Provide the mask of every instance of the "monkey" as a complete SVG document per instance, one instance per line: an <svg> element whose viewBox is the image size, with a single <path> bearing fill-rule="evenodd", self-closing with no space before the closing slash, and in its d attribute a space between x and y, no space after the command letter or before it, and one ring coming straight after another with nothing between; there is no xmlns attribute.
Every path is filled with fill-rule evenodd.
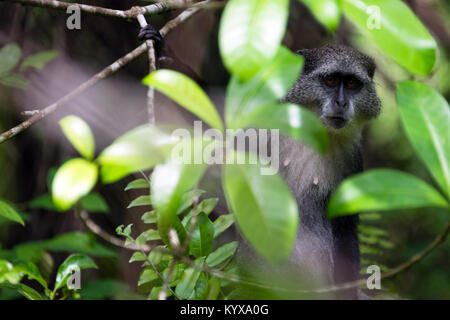
<svg viewBox="0 0 450 320"><path fill-rule="evenodd" d="M326 153L322 154L310 147L292 138L281 136L279 149L281 167L280 171L296 200L299 208L300 220L298 233L293 250L288 262L283 266L270 266L242 239L237 256L238 260L248 263L248 269L260 269L263 275L283 275L291 279L310 280L317 285L329 285L350 282L359 279L360 264L359 249L357 233L358 215L352 215L336 218L330 221L326 219L326 208L331 195L344 179L363 170L361 143L363 129L367 122L377 117L381 110L381 103L377 95L373 79L376 67L373 59L350 47L332 44L318 48L300 50L296 53L304 57L303 69L296 82L280 102L297 104L313 112L324 126L329 138L329 147ZM142 29L139 35L140 40L154 40L161 59L173 63L176 59L155 29L148 25ZM321 297L348 299L365 299L366 295L354 287L334 295ZM191 75L192 71L182 63L180 71ZM172 56L167 59L166 54Z"/></svg>

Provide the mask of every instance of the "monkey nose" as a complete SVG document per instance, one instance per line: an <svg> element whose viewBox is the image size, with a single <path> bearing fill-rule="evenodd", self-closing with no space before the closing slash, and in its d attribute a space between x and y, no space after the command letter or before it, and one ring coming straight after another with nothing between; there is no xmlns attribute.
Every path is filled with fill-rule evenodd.
<svg viewBox="0 0 450 320"><path fill-rule="evenodd" d="M335 101L336 106L337 106L343 109L346 109L348 104L345 100L341 100L339 99Z"/></svg>

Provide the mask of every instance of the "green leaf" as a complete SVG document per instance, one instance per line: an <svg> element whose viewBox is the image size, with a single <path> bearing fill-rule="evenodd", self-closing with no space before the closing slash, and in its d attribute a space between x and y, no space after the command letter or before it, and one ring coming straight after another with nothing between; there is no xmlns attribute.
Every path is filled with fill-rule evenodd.
<svg viewBox="0 0 450 320"><path fill-rule="evenodd" d="M13 69L17 64L21 57L21 51L20 47L16 44L15 43L11 43L2 47L0 50L0 74L7 72Z"/></svg>
<svg viewBox="0 0 450 320"><path fill-rule="evenodd" d="M186 268L183 273L181 280L176 287L175 293L179 298L184 299L188 299L193 293L198 279L201 273L200 268ZM196 260L194 263L201 267L204 263L205 259L204 257Z"/></svg>
<svg viewBox="0 0 450 320"><path fill-rule="evenodd" d="M59 210L64 211L69 209L82 197L89 193L96 183L97 181L98 169L96 165L86 160L79 158L75 158L64 163L58 170L52 184L52 195L54 204Z"/></svg>
<svg viewBox="0 0 450 320"><path fill-rule="evenodd" d="M51 211L57 211L57 209L53 203L52 197L51 194L45 194L37 197L32 200L31 200L29 204L30 208L39 208Z"/></svg>
<svg viewBox="0 0 450 320"><path fill-rule="evenodd" d="M394 170L382 169L368 171L354 176L345 180L338 188L332 196L328 205L327 216L329 219L350 214L357 213L361 211L390 210L429 207L448 207L448 203L437 191L421 180L409 174Z"/></svg>
<svg viewBox="0 0 450 320"><path fill-rule="evenodd" d="M328 144L328 135L321 121L310 111L293 104L274 104L260 107L243 117L237 122L240 127L248 127L264 129L279 129L282 134L293 138L305 143L323 153L327 150Z"/></svg>
<svg viewBox="0 0 450 320"><path fill-rule="evenodd" d="M191 79L183 74L172 70L159 70L152 73L143 79L143 83L151 86L165 94L180 105L196 115L208 124L213 128L223 131L223 123L213 104L201 87Z"/></svg>
<svg viewBox="0 0 450 320"><path fill-rule="evenodd" d="M158 229L164 242L169 245L168 236L169 229L173 227L182 233L179 236L181 242L185 236L185 231L181 223L176 214L182 203L183 196L185 192L195 187L206 169L206 165L203 164L199 165L185 165L178 163L169 162L155 168L152 175L151 186L152 204L159 214L158 221Z"/></svg>
<svg viewBox="0 0 450 320"><path fill-rule="evenodd" d="M407 81L398 84L397 94L397 102L404 128L415 150L423 160L434 178L446 195L450 200L450 109L449 105L443 96L427 85L417 82L411 81Z"/></svg>
<svg viewBox="0 0 450 320"><path fill-rule="evenodd" d="M180 140L164 132L155 126L149 125L143 125L128 132L116 140L100 154L98 161L101 165L101 175L103 183L112 183L122 178L131 173L141 170L146 170L151 168L157 164L164 162L165 158L173 146Z"/></svg>
<svg viewBox="0 0 450 320"><path fill-rule="evenodd" d="M95 147L95 143L93 134L88 124L82 119L76 116L71 115L65 117L59 121L59 124L66 137L82 156L90 160L94 157Z"/></svg>
<svg viewBox="0 0 450 320"><path fill-rule="evenodd" d="M214 236L215 237L219 236L221 234L232 225L235 221L234 214L230 213L231 214L222 215L215 220L214 223L214 227L215 231Z"/></svg>
<svg viewBox="0 0 450 320"><path fill-rule="evenodd" d="M43 288L48 289L47 283L41 274L39 269L34 263L30 262L20 262L14 266L15 269L24 274L27 275L30 280L36 280Z"/></svg>
<svg viewBox="0 0 450 320"><path fill-rule="evenodd" d="M85 209L89 212L97 212L106 213L110 210L107 204L101 195L97 193L89 193L88 195L84 196L81 200L81 207Z"/></svg>
<svg viewBox="0 0 450 320"><path fill-rule="evenodd" d="M142 215L141 219L144 223L149 224L158 222L157 221L157 212L154 210L146 212Z"/></svg>
<svg viewBox="0 0 450 320"><path fill-rule="evenodd" d="M235 76L232 77L227 88L225 107L225 117L227 128L235 129L240 127L238 123L242 116L263 105L278 103L295 83L298 78L302 68L304 59L303 57L295 54L285 47L281 46L272 61L268 62L266 66L250 81L243 83Z"/></svg>
<svg viewBox="0 0 450 320"><path fill-rule="evenodd" d="M127 208L129 208L141 206L149 206L152 204L151 201L151 196L147 195L142 195L135 199L129 204Z"/></svg>
<svg viewBox="0 0 450 320"><path fill-rule="evenodd" d="M221 283L220 279L215 277L211 277L209 280L209 291L208 295L207 300L217 300L220 293Z"/></svg>
<svg viewBox="0 0 450 320"><path fill-rule="evenodd" d="M147 259L146 255L144 253L140 252L134 252L132 256L129 260L129 264L130 263L137 261L146 261Z"/></svg>
<svg viewBox="0 0 450 320"><path fill-rule="evenodd" d="M192 233L191 239L189 245L190 252L194 257L198 258L203 256L207 256L211 251L214 237L214 226L207 216L204 212L200 212L197 217L196 224ZM189 230L190 227L189 222L187 229Z"/></svg>
<svg viewBox="0 0 450 320"><path fill-rule="evenodd" d="M275 55L278 49L284 34L288 18L289 0L232 0L227 3L221 19L219 34L219 44L221 55L225 65L232 74L237 76L242 81L247 81L255 75L261 68L269 63Z"/></svg>
<svg viewBox="0 0 450 320"><path fill-rule="evenodd" d="M157 274L153 269L147 268L148 269L144 269L139 278L138 282L138 286L142 286L142 285L155 282L159 282L160 280Z"/></svg>
<svg viewBox="0 0 450 320"><path fill-rule="evenodd" d="M54 59L59 55L59 52L55 50L50 50L46 51L42 51L35 54L29 56L22 62L20 70L21 69L22 70L28 67L33 67L40 70L49 62Z"/></svg>
<svg viewBox="0 0 450 320"><path fill-rule="evenodd" d="M189 300L205 300L207 297L209 290L209 286L208 279L204 272L202 272L199 277L195 285L193 294L189 297Z"/></svg>
<svg viewBox="0 0 450 320"><path fill-rule="evenodd" d="M0 83L6 86L21 89L25 89L28 87L29 81L23 76L19 74L15 73L11 73L4 75L0 75Z"/></svg>
<svg viewBox="0 0 450 320"><path fill-rule="evenodd" d="M406 4L399 0L341 0L341 7L346 17L366 33L382 51L388 55L399 64L411 72L420 75L428 75L431 71L435 63L437 46L436 42L421 22L409 8ZM374 19L379 19L380 23L378 29Z"/></svg>
<svg viewBox="0 0 450 320"><path fill-rule="evenodd" d="M16 284L6 283L0 283L0 288L5 287L3 288L8 288L16 290L19 293L26 298L30 300L44 300L43 298L37 291L30 287L24 284L20 283Z"/></svg>
<svg viewBox="0 0 450 320"><path fill-rule="evenodd" d="M31 243L30 245L34 245L38 248L42 248L49 251L60 252L77 252L93 256L102 257L114 257L116 256L115 252L111 250L96 242L95 237L91 235L85 233L79 232L70 232L68 233L62 234L50 239L38 242Z"/></svg>
<svg viewBox="0 0 450 320"><path fill-rule="evenodd" d="M321 1L313 0L301 0L299 1L306 5L314 17L323 25L330 31L335 31L340 21L341 16L341 12L337 2L337 0L319 0Z"/></svg>
<svg viewBox="0 0 450 320"><path fill-rule="evenodd" d="M0 201L0 216L1 216L7 219L18 223L24 226L25 224L22 218L21 217L12 206L7 203L3 201Z"/></svg>
<svg viewBox="0 0 450 320"><path fill-rule="evenodd" d="M299 216L296 202L286 184L279 175L261 175L260 165L238 164L228 164L224 166L223 177L223 187L225 191L227 201L235 214L239 227L246 238L259 253L272 263L279 263L286 260L291 254L297 233Z"/></svg>
<svg viewBox="0 0 450 320"><path fill-rule="evenodd" d="M237 242L233 241L222 246L217 249L208 256L206 260L206 263L208 266L213 268L218 266L228 260L235 252L237 248Z"/></svg>
<svg viewBox="0 0 450 320"><path fill-rule="evenodd" d="M125 191L131 190L134 189L144 189L149 188L149 184L145 179L139 178L141 179L137 179L129 183L124 190Z"/></svg>
<svg viewBox="0 0 450 320"><path fill-rule="evenodd" d="M56 277L54 292L66 285L67 281L71 275L74 270L80 270L84 269L93 268L98 269L97 265L92 261L92 259L87 256L80 254L72 254L62 263L58 269Z"/></svg>
<svg viewBox="0 0 450 320"><path fill-rule="evenodd" d="M147 241L161 240L158 230L152 229L150 229L140 234L136 239L136 244L139 245L144 245Z"/></svg>

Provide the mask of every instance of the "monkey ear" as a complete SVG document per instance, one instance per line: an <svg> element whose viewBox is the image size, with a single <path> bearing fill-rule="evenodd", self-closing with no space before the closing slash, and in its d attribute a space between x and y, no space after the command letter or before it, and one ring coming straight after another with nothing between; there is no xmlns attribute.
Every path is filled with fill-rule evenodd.
<svg viewBox="0 0 450 320"><path fill-rule="evenodd" d="M303 71L304 73L308 73L315 68L314 54L313 49L301 49L296 51L296 54L300 55L304 57L304 64Z"/></svg>
<svg viewBox="0 0 450 320"><path fill-rule="evenodd" d="M369 62L367 69L368 74L371 79L373 79L376 68L376 65L373 59L371 58L370 57Z"/></svg>

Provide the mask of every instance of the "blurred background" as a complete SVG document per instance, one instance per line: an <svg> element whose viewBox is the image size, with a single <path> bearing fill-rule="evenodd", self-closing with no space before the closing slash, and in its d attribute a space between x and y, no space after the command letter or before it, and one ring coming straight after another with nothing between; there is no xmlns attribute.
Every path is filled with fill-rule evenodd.
<svg viewBox="0 0 450 320"><path fill-rule="evenodd" d="M14 204L27 222L25 227L0 220L0 258L5 258L13 254L36 260L53 277L55 270L71 250L83 251L95 258L100 268L86 273L83 298L141 298L135 290L141 267L127 262L133 252L113 247L87 234L64 238L66 234L85 230L82 224L72 212L54 212L48 202L48 182L57 166L70 157L76 156L76 152L64 137L57 123L64 116L70 114L78 115L86 121L94 131L98 152L123 133L146 121L146 88L139 82L148 72L147 56L143 55L116 74L108 78L43 121L0 146L0 198ZM0 47L13 43L19 44L23 57L45 50L56 50L59 54L41 70L27 69L22 73L27 82L15 86L0 84L0 128L2 132L25 120L22 111L42 108L52 103L102 69L139 45L137 37L139 26L135 23L112 18L82 14L81 30L67 30L66 25L67 16L63 11L41 8L26 7L0 1ZM288 29L283 42L292 50L317 47L332 42L350 45L375 58L378 68L375 80L383 105L383 114L366 129L364 137L364 155L366 168L393 168L412 173L435 187L434 181L409 144L401 125L394 98L395 82L412 78L409 74L379 51L345 19L341 19L336 32L330 32L320 24L306 7L298 1L291 1ZM375 263L386 269L398 265L426 247L443 228L448 218L445 210L427 209L365 214L361 217L360 235L363 267ZM203 79L213 96L227 85L229 77L221 62L217 42L221 8L203 10L172 31L165 40L181 61L192 68ZM418 264L385 283L383 296L387 298L450 299L450 241L447 241ZM450 99L450 2L435 0L405 0L434 37L439 45L438 57L432 76L427 78L414 78L429 84ZM133 223L139 231L140 217L144 210L138 208L126 209L128 203L139 195L139 191L122 192L124 188L134 177L129 177L111 185L97 187L96 191L105 201L93 201L100 213L91 216L102 228L112 234L118 225ZM188 123L191 115L157 93L156 102L156 118L158 122ZM137 4L142 6L146 1L127 1L99 0L88 2L92 5L125 10ZM158 28L177 15L180 9L150 17L148 22ZM18 297L13 291L1 289L0 299L10 299ZM45 249L38 250L27 244L46 240ZM222 103L219 96L215 101L218 106Z"/></svg>

